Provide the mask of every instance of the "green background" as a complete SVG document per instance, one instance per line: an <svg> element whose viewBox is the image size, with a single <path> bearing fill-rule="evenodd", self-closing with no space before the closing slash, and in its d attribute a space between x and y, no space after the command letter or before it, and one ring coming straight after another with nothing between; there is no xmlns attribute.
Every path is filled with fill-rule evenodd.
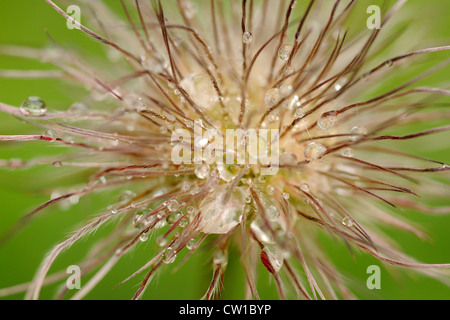
<svg viewBox="0 0 450 320"><path fill-rule="evenodd" d="M42 259L48 250L88 217L94 215L112 195L104 194L80 201L79 205L65 211L58 209L48 210L0 250L0 289L31 280ZM405 272L405 269L392 269L381 264L371 257L356 252L353 257L339 241L322 237L321 241L329 250L330 257L342 271L354 279L351 286L361 292L357 297L365 299L450 299L449 288L435 280ZM12 44L36 47L45 47L50 43L45 30L62 46L90 52L99 52L99 44L76 30L68 30L64 19L42 0L0 0L0 44ZM0 169L0 232L5 230L26 213L48 199L53 185L80 182L66 171L45 167L19 170ZM204 293L211 278L210 255L208 251L196 253L178 272L171 272L171 265L156 278L144 295L145 299L199 299ZM423 242L405 232L389 231L407 252L423 262L436 263L450 263L449 216L427 216L412 212L406 212L427 229L432 236L433 242ZM53 109L65 110L69 105L77 100L76 89L68 84L61 85L58 80L36 80L0 79L0 101L17 106L28 96L35 95L42 97ZM153 252L153 248L149 240L123 259L87 298L92 299L129 299L137 288L141 276L115 289L111 288L146 262ZM446 0L420 1L409 1L417 14L412 23L429 29L430 39L441 45L450 43L450 3ZM10 159L14 158L29 159L44 154L55 154L65 150L44 142L25 142L14 145L0 142L0 159ZM240 299L244 297L244 278L234 249L232 248L223 294L224 299ZM0 69L52 69L50 65L30 60L13 57L0 56ZM20 122L12 116L0 114L0 134L23 134L40 131ZM84 248L90 240L78 243L56 260L54 270L63 269L81 259L85 252ZM367 278L366 267L374 263L382 267L382 289L375 292L366 289L365 284ZM445 153L428 148L425 155L450 164L449 135L436 135L440 145L444 144ZM265 299L277 299L274 285L262 268L258 284L261 297ZM433 65L450 55L442 53L433 55L424 63L423 67ZM42 298L51 299L55 291L55 285L43 289ZM433 75L432 80L448 80L448 69ZM7 298L21 299L24 294L17 294ZM106 230L95 234L97 240ZM119 1L111 0L116 8Z"/></svg>

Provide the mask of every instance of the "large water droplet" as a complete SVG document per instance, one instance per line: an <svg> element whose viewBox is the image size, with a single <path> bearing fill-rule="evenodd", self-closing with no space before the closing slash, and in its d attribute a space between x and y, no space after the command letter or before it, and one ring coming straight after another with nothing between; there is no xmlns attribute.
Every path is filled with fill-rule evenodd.
<svg viewBox="0 0 450 320"><path fill-rule="evenodd" d="M348 227L352 227L354 224L354 222L352 218L347 216L348 217L346 217L342 220L342 224Z"/></svg>
<svg viewBox="0 0 450 320"><path fill-rule="evenodd" d="M330 111L332 112L327 112L323 114L322 115L317 122L318 127L323 130L328 130L332 128L337 119L337 113L334 111Z"/></svg>
<svg viewBox="0 0 450 320"><path fill-rule="evenodd" d="M173 248L169 247L164 251L163 256L163 262L166 264L170 264L174 262L176 258L177 255L175 250Z"/></svg>
<svg viewBox="0 0 450 320"><path fill-rule="evenodd" d="M179 207L180 206L177 200L173 199L171 200L167 203L167 206L168 210L172 212L177 210Z"/></svg>
<svg viewBox="0 0 450 320"><path fill-rule="evenodd" d="M353 152L351 148L344 148L342 151L342 156L347 157L351 157L353 156Z"/></svg>
<svg viewBox="0 0 450 320"><path fill-rule="evenodd" d="M146 233L142 233L139 238L140 241L144 242L148 240L148 234Z"/></svg>
<svg viewBox="0 0 450 320"><path fill-rule="evenodd" d="M321 144L317 142L309 142L304 149L304 155L307 160L310 161L316 160L321 158L325 153L327 149Z"/></svg>
<svg viewBox="0 0 450 320"><path fill-rule="evenodd" d="M186 245L186 247L188 250L192 250L196 242L195 239L192 239L188 241Z"/></svg>
<svg viewBox="0 0 450 320"><path fill-rule="evenodd" d="M309 192L310 190L309 185L305 183L301 183L303 184L300 184L300 189L305 192Z"/></svg>
<svg viewBox="0 0 450 320"><path fill-rule="evenodd" d="M47 110L45 102L39 97L33 96L31 96L24 100L20 107L20 109L21 113L27 116L41 116L45 115Z"/></svg>
<svg viewBox="0 0 450 320"><path fill-rule="evenodd" d="M243 43L248 44L250 44L253 40L253 36L251 32L246 31L246 32L243 33Z"/></svg>
<svg viewBox="0 0 450 320"><path fill-rule="evenodd" d="M208 175L210 172L210 168L208 164L202 164L198 166L197 166L195 170L195 175L200 179L205 179Z"/></svg>
<svg viewBox="0 0 450 320"><path fill-rule="evenodd" d="M354 135L349 138L353 141L355 141L359 139L363 136L367 135L367 130L365 127L355 126L351 129L350 134Z"/></svg>

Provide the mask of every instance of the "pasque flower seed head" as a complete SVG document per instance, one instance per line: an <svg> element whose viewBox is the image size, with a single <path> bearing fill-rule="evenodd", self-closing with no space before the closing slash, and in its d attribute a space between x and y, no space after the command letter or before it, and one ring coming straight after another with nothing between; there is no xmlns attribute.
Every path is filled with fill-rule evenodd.
<svg viewBox="0 0 450 320"><path fill-rule="evenodd" d="M358 248L385 263L405 267L439 278L446 275L449 264L423 264L393 247L380 225L395 226L423 238L423 232L396 214L404 207L425 213L448 213L449 206L436 207L428 204L432 196L448 200L448 166L440 159L427 159L418 152L425 140L450 129L438 120L449 119L450 114L442 108L450 92L444 88L420 86L418 82L449 64L447 60L413 76L414 66L422 58L449 50L450 46L423 47L418 39L406 47L396 33L409 4L401 0L382 10L377 28L375 20L362 24L360 17L371 18L358 1L287 1L217 0L121 1L123 16L109 9L107 1L80 1L81 20L72 26L105 47L102 63L93 63L89 56L79 56L55 42L55 48L39 51L42 59L55 65L60 71L52 76L77 83L88 92L87 96L74 97L75 105L57 113L39 97L30 96L18 107L0 103L0 110L51 132L38 135L0 136L0 142L38 140L66 146L73 152L45 158L58 169L70 166L80 169L80 177L90 174L84 185L58 194L26 215L15 228L16 232L38 214L56 205L71 206L91 195L109 190L123 190L125 195L104 204L105 209L51 250L28 287L27 298L38 299L42 288L50 278L50 267L62 251L114 220L112 233L92 248L97 254L80 263L91 276L72 298L80 299L86 296L123 256L137 246L153 244L158 252L131 277L146 273L132 298L141 298L155 274L204 248L211 250L212 282L205 290L205 300L220 296L223 278L232 258L240 261L246 278L246 298L259 298L256 264L261 264L274 279L280 298L321 299L354 297L342 270L334 266L319 238L324 234L341 240L351 249ZM18 168L43 165L39 159L25 162L2 162L3 166ZM38 51L10 47L1 53L35 57ZM46 0L49 6L67 20L74 19L56 1ZM261 156L271 151L282 161L266 163ZM404 72L408 75L396 85L384 80ZM426 139L409 149L401 143L415 139ZM241 254L239 258L229 254L231 246ZM392 41L400 45L388 56ZM410 124L427 123L418 131ZM236 133L228 142L227 129ZM64 298L68 291L63 289L57 297Z"/></svg>

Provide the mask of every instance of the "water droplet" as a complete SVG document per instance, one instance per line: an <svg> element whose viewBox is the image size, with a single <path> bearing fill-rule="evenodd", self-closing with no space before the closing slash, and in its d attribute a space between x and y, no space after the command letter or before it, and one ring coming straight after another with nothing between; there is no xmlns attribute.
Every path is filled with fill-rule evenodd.
<svg viewBox="0 0 450 320"><path fill-rule="evenodd" d="M144 242L148 240L148 234L146 233L142 233L139 238L140 241Z"/></svg>
<svg viewBox="0 0 450 320"><path fill-rule="evenodd" d="M317 122L318 127L323 130L328 130L332 128L337 119L337 112L335 111L331 111L329 112L323 113L322 115Z"/></svg>
<svg viewBox="0 0 450 320"><path fill-rule="evenodd" d="M342 224L348 227L352 227L354 224L354 222L352 218L347 216L348 217L346 217L342 220Z"/></svg>
<svg viewBox="0 0 450 320"><path fill-rule="evenodd" d="M294 9L296 7L297 3L297 1L293 1L291 5L291 9Z"/></svg>
<svg viewBox="0 0 450 320"><path fill-rule="evenodd" d="M271 185L268 185L266 189L267 194L269 195L273 195L274 193L275 188Z"/></svg>
<svg viewBox="0 0 450 320"><path fill-rule="evenodd" d="M41 116L45 115L47 110L45 102L39 97L33 96L31 96L24 100L20 107L20 112L23 114L27 116Z"/></svg>
<svg viewBox="0 0 450 320"><path fill-rule="evenodd" d="M52 164L53 166L58 167L62 166L62 163L59 161L54 161Z"/></svg>
<svg viewBox="0 0 450 320"><path fill-rule="evenodd" d="M194 187L190 190L190 194L193 195L195 195L199 193L200 192L200 188L197 186L192 186Z"/></svg>
<svg viewBox="0 0 450 320"><path fill-rule="evenodd" d="M225 265L227 262L227 257L224 252L220 250L216 252L213 258L213 263L216 265Z"/></svg>
<svg viewBox="0 0 450 320"><path fill-rule="evenodd" d="M294 47L290 44L285 44L281 46L278 53L280 59L283 60L287 60L289 57L293 48Z"/></svg>
<svg viewBox="0 0 450 320"><path fill-rule="evenodd" d="M172 212L175 211L179 208L179 204L177 200L173 199L171 200L167 203L167 206L168 210Z"/></svg>
<svg viewBox="0 0 450 320"><path fill-rule="evenodd" d="M361 136L363 136L367 135L367 130L365 127L355 126L351 129L350 134L354 135L349 138L353 141L355 141L361 138Z"/></svg>
<svg viewBox="0 0 450 320"><path fill-rule="evenodd" d="M53 130L47 130L44 135L49 138L51 138L51 141L55 141L57 138L57 133Z"/></svg>
<svg viewBox="0 0 450 320"><path fill-rule="evenodd" d="M195 208L193 206L189 206L187 207L187 211L189 214L193 214L195 212Z"/></svg>
<svg viewBox="0 0 450 320"><path fill-rule="evenodd" d="M391 60L389 60L385 62L385 64L387 67L391 67L393 65L393 61Z"/></svg>
<svg viewBox="0 0 450 320"><path fill-rule="evenodd" d="M164 251L163 256L163 262L166 264L170 264L174 262L176 258L176 252L173 248L169 247Z"/></svg>
<svg viewBox="0 0 450 320"><path fill-rule="evenodd" d="M309 161L311 161L319 159L324 155L327 150L323 145L317 142L309 142L304 149L304 154L305 158Z"/></svg>
<svg viewBox="0 0 450 320"><path fill-rule="evenodd" d="M265 95L265 103L267 107L271 107L275 105L279 102L280 98L280 90L277 88L272 88L267 91Z"/></svg>
<svg viewBox="0 0 450 320"><path fill-rule="evenodd" d="M351 157L353 156L353 152L351 148L344 148L342 151L342 156L347 157Z"/></svg>
<svg viewBox="0 0 450 320"><path fill-rule="evenodd" d="M252 202L252 198L249 194L245 199L245 202L248 204Z"/></svg>
<svg viewBox="0 0 450 320"><path fill-rule="evenodd" d="M282 197L286 200L288 200L290 198L290 194L285 192L285 193L282 194Z"/></svg>
<svg viewBox="0 0 450 320"><path fill-rule="evenodd" d="M284 74L285 76L289 76L293 74L294 72L294 68L291 66L286 66L285 71L284 69Z"/></svg>
<svg viewBox="0 0 450 320"><path fill-rule="evenodd" d="M194 246L196 243L195 239L192 239L188 241L186 245L186 247L188 250L192 250Z"/></svg>
<svg viewBox="0 0 450 320"><path fill-rule="evenodd" d="M298 119L303 117L304 116L304 112L303 108L299 107L295 110L294 117L296 119Z"/></svg>
<svg viewBox="0 0 450 320"><path fill-rule="evenodd" d="M181 217L181 213L180 212L176 212L176 213L169 214L166 218L166 222L170 225L174 223Z"/></svg>
<svg viewBox="0 0 450 320"><path fill-rule="evenodd" d="M196 167L195 171L195 175L200 179L205 179L208 175L210 172L210 168L208 164L201 164L201 165Z"/></svg>
<svg viewBox="0 0 450 320"><path fill-rule="evenodd" d="M187 218L184 218L180 220L179 226L183 228L184 228L188 225L189 221Z"/></svg>
<svg viewBox="0 0 450 320"><path fill-rule="evenodd" d="M305 183L301 183L303 184L300 184L300 189L305 192L309 192L310 190L309 185Z"/></svg>
<svg viewBox="0 0 450 320"><path fill-rule="evenodd" d="M246 31L246 32L243 33L243 43L248 44L250 44L253 40L253 36L251 32Z"/></svg>

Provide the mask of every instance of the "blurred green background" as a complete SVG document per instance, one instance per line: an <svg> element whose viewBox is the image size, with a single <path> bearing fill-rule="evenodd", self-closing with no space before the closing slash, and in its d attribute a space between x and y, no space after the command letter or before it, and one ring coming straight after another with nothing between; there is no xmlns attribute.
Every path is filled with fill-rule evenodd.
<svg viewBox="0 0 450 320"><path fill-rule="evenodd" d="M4 247L0 248L0 289L30 281L47 251L68 234L87 217L93 216L112 195L103 194L87 199L82 199L79 204L66 211L60 209L46 210L44 215L34 221ZM450 299L450 288L434 280L407 272L403 269L392 269L381 264L371 257L358 253L353 258L343 244L323 236L321 240L328 249L331 258L339 268L354 279L351 286L359 291L358 297L364 299ZM50 44L46 31L62 46L95 53L99 51L99 44L76 30L68 30L64 19L42 0L0 0L0 45L8 44L29 46L38 48L45 47ZM42 168L11 170L0 167L0 232L4 231L23 215L48 199L54 184L63 182L66 172L53 168ZM211 279L210 254L202 251L195 254L178 272L171 272L174 266L169 266L155 280L143 296L147 299L201 299ZM450 263L450 216L427 216L412 212L405 212L430 232L433 242L423 242L408 233L389 230L405 250L421 261L432 263ZM79 96L74 96L77 89L68 84L61 84L59 80L13 79L0 78L0 101L17 106L28 96L36 95L42 97L52 109L66 110ZM130 299L137 288L141 275L116 289L111 288L142 266L152 256L153 248L149 240L123 259L87 298L92 299ZM429 41L423 46L450 44L450 2L446 0L427 1L417 0L409 2L416 14L414 21L415 27L422 27L429 30ZM44 154L56 154L65 150L44 142L24 142L16 145L0 142L0 159L29 159ZM228 270L226 274L223 299L244 299L244 279L237 254L233 248ZM7 56L0 56L0 69L16 70L53 69L50 65L36 61ZM40 133L40 130L23 123L11 116L0 113L0 134L13 134ZM85 253L84 246L91 240L85 240L74 246L57 259L52 270L59 270L78 262ZM365 287L367 277L366 268L372 264L380 265L382 269L381 290L371 291ZM261 299L277 299L276 288L262 268L258 283ZM447 150L444 154L429 147L426 155L450 164L449 134L437 137ZM448 52L429 56L423 67L434 65L444 57L449 57ZM53 297L56 287L50 286L43 290L42 298L49 299ZM447 69L429 80L449 80ZM114 7L119 8L121 3L117 0L109 0ZM6 298L21 299L24 294L17 294ZM99 239L104 231L100 230L93 238Z"/></svg>

